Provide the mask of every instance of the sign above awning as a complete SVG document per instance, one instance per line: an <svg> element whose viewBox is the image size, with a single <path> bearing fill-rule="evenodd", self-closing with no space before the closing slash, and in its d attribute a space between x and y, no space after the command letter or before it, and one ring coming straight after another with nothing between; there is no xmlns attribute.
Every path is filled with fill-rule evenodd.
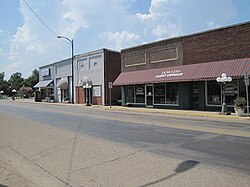
<svg viewBox="0 0 250 187"><path fill-rule="evenodd" d="M244 59L239 59L223 61L204 63L187 65L163 68L146 70L137 71L129 72L125 72L121 73L115 81L113 85L125 85L142 84L153 83L174 82L200 81L203 80L214 80L218 77L223 73L225 73L229 76L233 78L239 78L244 77L245 71L249 71L250 65L250 58L246 58Z"/></svg>
<svg viewBox="0 0 250 187"><path fill-rule="evenodd" d="M40 81L33 87L36 88L41 88L50 86L50 84L54 81L52 80L47 80L45 81ZM53 85L52 84L52 86L53 86Z"/></svg>

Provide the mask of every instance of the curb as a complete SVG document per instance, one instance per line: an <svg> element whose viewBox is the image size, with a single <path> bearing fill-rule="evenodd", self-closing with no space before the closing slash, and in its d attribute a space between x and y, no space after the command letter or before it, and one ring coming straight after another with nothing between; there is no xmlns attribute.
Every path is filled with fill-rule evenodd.
<svg viewBox="0 0 250 187"><path fill-rule="evenodd" d="M116 106L111 106L94 105L88 106L81 104L62 103L58 103L38 102L34 102L34 100L28 99L24 99L20 100L18 99L14 101L9 101L12 102L22 102L36 104L54 105L65 106L77 107L88 108L96 108L105 110L128 111L132 112L149 113L164 114L182 116L202 117L208 117L212 118L225 119L246 120L250 120L250 117L242 116L236 116L235 114L231 115L219 115L219 112L196 111L182 110L167 109L149 108L132 107Z"/></svg>

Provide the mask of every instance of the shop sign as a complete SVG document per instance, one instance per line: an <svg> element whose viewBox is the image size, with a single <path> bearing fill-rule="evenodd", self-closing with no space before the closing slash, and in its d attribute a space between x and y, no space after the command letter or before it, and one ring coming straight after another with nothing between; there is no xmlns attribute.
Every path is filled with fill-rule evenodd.
<svg viewBox="0 0 250 187"><path fill-rule="evenodd" d="M112 82L108 82L108 87L110 90L113 86Z"/></svg>
<svg viewBox="0 0 250 187"><path fill-rule="evenodd" d="M93 97L101 97L101 86L93 86Z"/></svg>
<svg viewBox="0 0 250 187"><path fill-rule="evenodd" d="M225 88L225 95L228 96L233 96L237 95L238 91L237 92L237 87L235 85L229 84L230 85L226 85Z"/></svg>
<svg viewBox="0 0 250 187"><path fill-rule="evenodd" d="M176 77L181 76L184 74L180 71L182 70L172 70L170 71L164 71L160 74L156 75L155 78L172 77Z"/></svg>
<svg viewBox="0 0 250 187"><path fill-rule="evenodd" d="M137 95L144 95L144 88L142 87L137 87L135 93Z"/></svg>
<svg viewBox="0 0 250 187"><path fill-rule="evenodd" d="M42 69L42 76L49 76L50 74L49 68L45 68L47 69Z"/></svg>

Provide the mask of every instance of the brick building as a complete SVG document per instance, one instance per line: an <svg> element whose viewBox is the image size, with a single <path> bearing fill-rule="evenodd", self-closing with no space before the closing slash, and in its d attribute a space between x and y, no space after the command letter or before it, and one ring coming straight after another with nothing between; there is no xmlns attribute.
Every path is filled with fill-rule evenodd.
<svg viewBox="0 0 250 187"><path fill-rule="evenodd" d="M76 64L74 69L75 77L74 81L76 86L76 103L99 105L108 105L110 101L110 93L108 87L108 83L114 81L121 72L121 56L120 52L118 52L106 49L100 49L102 50L97 50L76 56ZM112 88L112 92L111 97L112 103L116 102L116 99L120 99L120 87Z"/></svg>
<svg viewBox="0 0 250 187"><path fill-rule="evenodd" d="M121 51L121 73L114 83L114 85L122 86L122 99L123 105L169 108L203 110L219 110L222 102L222 91L225 90L225 99L228 105L233 107L233 100L237 97L246 97L246 92L243 78L246 72L250 75L250 22L244 23L216 29L190 35L172 38L130 48ZM223 74L224 72L234 80L224 86L217 83L215 79Z"/></svg>
<svg viewBox="0 0 250 187"><path fill-rule="evenodd" d="M110 101L110 91L108 88L108 83L113 82L117 78L121 71L121 56L120 52L118 52L106 49L102 49L80 54L74 56L74 103L88 104L99 105L109 105ZM71 57L45 66L39 67L39 83L33 87L39 88L39 94L42 101L65 102L72 102L72 64ZM114 103L120 98L120 86L112 88L111 94L111 102Z"/></svg>

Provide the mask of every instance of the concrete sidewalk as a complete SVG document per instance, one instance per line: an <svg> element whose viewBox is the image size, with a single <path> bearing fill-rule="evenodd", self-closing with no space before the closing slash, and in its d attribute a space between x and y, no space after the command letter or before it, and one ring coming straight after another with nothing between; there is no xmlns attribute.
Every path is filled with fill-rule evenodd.
<svg viewBox="0 0 250 187"><path fill-rule="evenodd" d="M88 106L81 104L62 103L58 103L38 102L34 102L34 99L18 99L14 101L21 102L25 102L37 104L59 105L71 106L76 107L97 108L107 110L127 111L145 113L153 113L164 114L175 115L186 116L203 117L207 117L223 119L231 119L246 120L250 120L250 117L242 116L236 116L234 112L230 115L219 115L219 112L204 111L186 110L165 109L154 108L134 107L114 106L109 107L111 106L94 105Z"/></svg>

